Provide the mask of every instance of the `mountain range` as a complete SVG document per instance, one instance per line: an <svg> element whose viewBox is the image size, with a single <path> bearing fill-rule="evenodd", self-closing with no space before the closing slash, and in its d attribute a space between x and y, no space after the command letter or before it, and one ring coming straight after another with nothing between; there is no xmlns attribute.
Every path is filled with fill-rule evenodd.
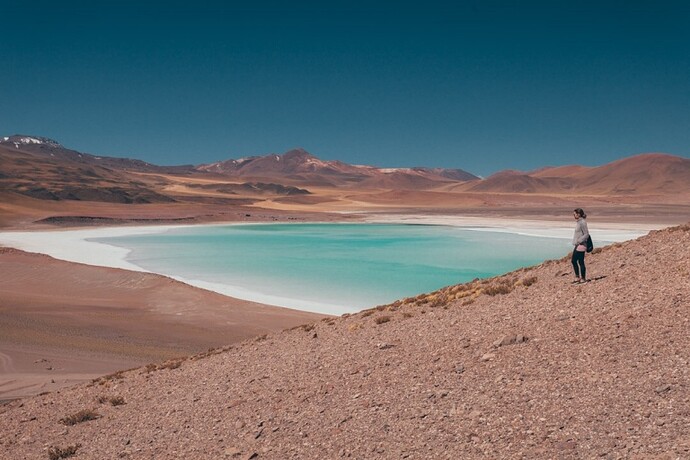
<svg viewBox="0 0 690 460"><path fill-rule="evenodd" d="M640 154L595 167L577 165L546 167L528 172L507 170L482 178L461 169L427 168L383 168L323 160L300 148L283 153L234 159L199 165L160 166L139 160L95 155L72 150L51 139L38 136L14 135L0 138L0 192L4 202L0 207L0 216L16 214L16 208L38 210L40 216L52 216L66 212L66 208L46 208L45 202L110 203L114 205L149 204L188 204L183 214L180 207L170 215L218 215L218 209L241 206L286 211L345 211L398 209L407 208L460 209L503 206L548 205L559 206L575 202L598 203L686 203L690 195L690 159L659 153ZM201 210L204 205L215 208Z"/></svg>

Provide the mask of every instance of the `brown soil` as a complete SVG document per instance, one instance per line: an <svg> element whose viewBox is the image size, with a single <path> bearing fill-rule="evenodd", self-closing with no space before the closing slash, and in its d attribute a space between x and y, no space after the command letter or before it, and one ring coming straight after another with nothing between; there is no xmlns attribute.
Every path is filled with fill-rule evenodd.
<svg viewBox="0 0 690 460"><path fill-rule="evenodd" d="M41 255L0 247L0 377L0 401L53 390L115 371L201 351L301 324L324 316L300 311L268 306L231 298L193 287L162 276L65 262Z"/></svg>

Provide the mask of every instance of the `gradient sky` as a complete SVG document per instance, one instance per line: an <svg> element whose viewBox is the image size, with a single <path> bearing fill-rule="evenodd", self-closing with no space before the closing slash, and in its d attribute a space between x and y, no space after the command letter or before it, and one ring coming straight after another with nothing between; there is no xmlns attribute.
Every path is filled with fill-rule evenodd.
<svg viewBox="0 0 690 460"><path fill-rule="evenodd" d="M137 158L157 164L195 164L303 148L324 159L380 166L428 166L460 168L483 176L502 169L531 169L548 165L578 164L597 165L642 152L665 152L690 158L690 2L640 1L522 1L392 2L334 1L290 2L84 1L0 0L0 136L18 133L52 137L69 148L96 154Z"/></svg>

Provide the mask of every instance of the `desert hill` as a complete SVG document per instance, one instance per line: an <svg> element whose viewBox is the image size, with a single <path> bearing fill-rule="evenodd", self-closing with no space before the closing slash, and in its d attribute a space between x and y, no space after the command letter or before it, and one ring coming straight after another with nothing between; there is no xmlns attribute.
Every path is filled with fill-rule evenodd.
<svg viewBox="0 0 690 460"><path fill-rule="evenodd" d="M690 225L653 232L639 239L599 249L587 258L590 283L572 285L568 257L487 280L479 280L351 315L320 321L200 355L106 376L86 385L11 403L0 408L0 452L8 459L37 459L76 450L76 458L234 459L415 458L532 458L536 459L627 458L690 458L690 267Z"/></svg>
<svg viewBox="0 0 690 460"><path fill-rule="evenodd" d="M11 141L12 137L5 141L0 141L0 190L43 200L72 200L102 202L131 203L172 202L171 198L156 192L151 184L147 184L129 173L123 168L99 164L96 157L65 149L54 141L26 137L19 139L25 142Z"/></svg>
<svg viewBox="0 0 690 460"><path fill-rule="evenodd" d="M17 134L0 138L0 146L15 152L29 153L38 158L51 158L58 161L76 162L85 165L94 165L105 168L144 172L153 172L162 173L166 172L187 173L194 171L193 165L169 166L159 166L136 159L92 155L67 148L56 141L45 137L24 135Z"/></svg>
<svg viewBox="0 0 690 460"><path fill-rule="evenodd" d="M541 169L532 172L506 171L497 173L480 182L464 184L456 189L466 191L504 193L530 193L620 195L662 194L688 193L690 189L690 160L672 155L655 153L637 155L619 160L597 167L586 167L575 165Z"/></svg>

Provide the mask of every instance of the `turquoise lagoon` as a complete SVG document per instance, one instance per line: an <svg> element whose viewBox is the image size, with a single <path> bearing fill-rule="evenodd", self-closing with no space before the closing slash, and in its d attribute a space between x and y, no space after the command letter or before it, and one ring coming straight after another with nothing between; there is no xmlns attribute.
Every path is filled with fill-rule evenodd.
<svg viewBox="0 0 690 460"><path fill-rule="evenodd" d="M129 249L126 261L149 271L162 274L235 297L305 310L334 314L352 312L478 278L489 277L565 255L572 247L567 239L528 236L485 229L481 231L449 226L385 224L245 224L239 225L203 226L172 228L162 233L89 239L93 241Z"/></svg>

